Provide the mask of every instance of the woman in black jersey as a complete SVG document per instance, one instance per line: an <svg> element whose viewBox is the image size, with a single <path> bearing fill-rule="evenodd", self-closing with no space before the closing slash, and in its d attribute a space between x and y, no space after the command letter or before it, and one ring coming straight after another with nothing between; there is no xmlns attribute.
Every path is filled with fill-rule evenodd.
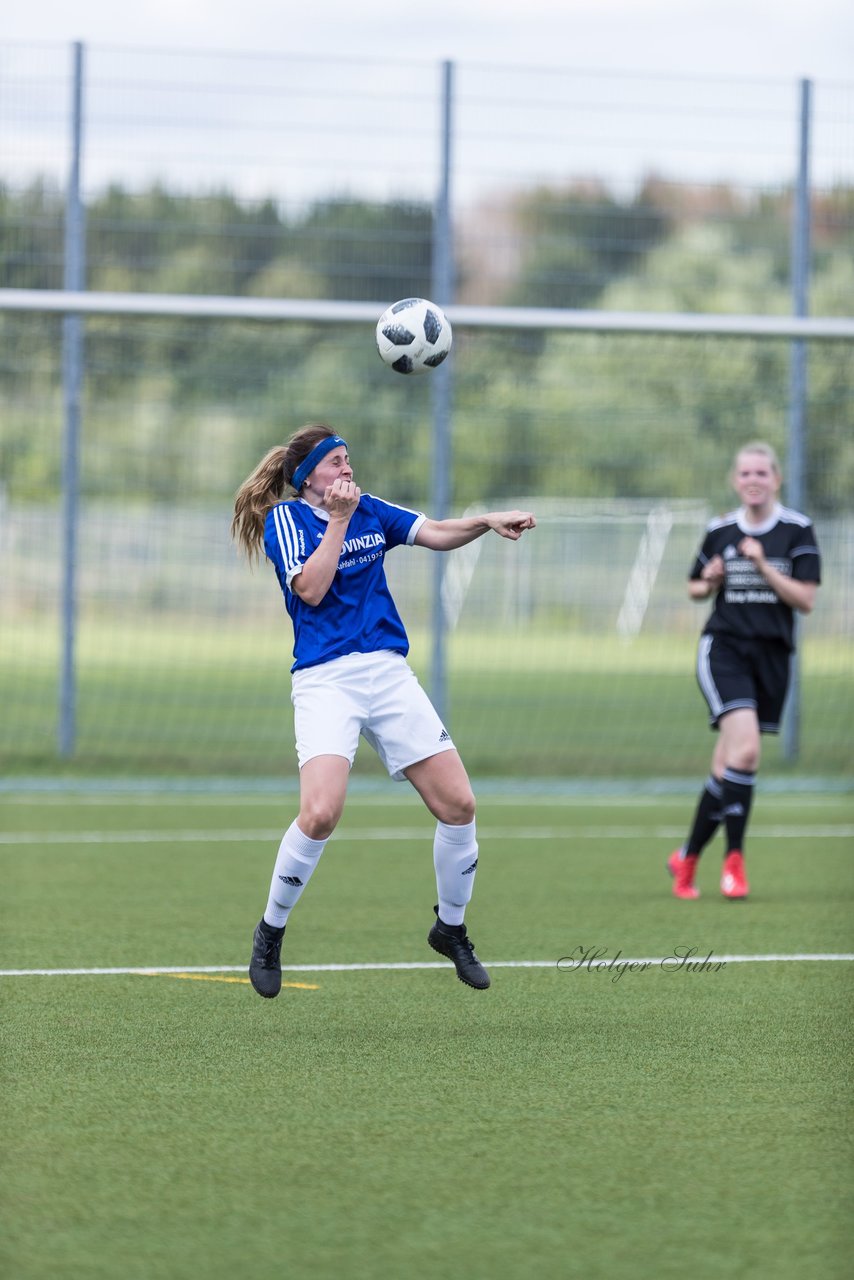
<svg viewBox="0 0 854 1280"><path fill-rule="evenodd" d="M820 580L820 557L812 524L807 516L782 506L778 500L782 477L777 457L770 445L755 441L738 450L730 478L742 506L710 524L689 576L689 595L697 601L714 597L714 605L700 638L696 677L709 708L711 726L719 731L708 778L703 789L687 841L668 858L675 897L692 900L700 896L695 881L700 855L722 821L726 831L726 850L720 889L726 898L743 899L749 891L744 864L745 835L760 756L761 734L778 732L789 679L790 660L795 647L794 612L811 612Z"/></svg>

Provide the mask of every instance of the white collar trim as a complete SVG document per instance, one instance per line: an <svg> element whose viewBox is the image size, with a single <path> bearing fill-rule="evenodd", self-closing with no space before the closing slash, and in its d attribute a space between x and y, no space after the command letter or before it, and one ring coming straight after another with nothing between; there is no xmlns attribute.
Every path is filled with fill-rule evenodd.
<svg viewBox="0 0 854 1280"><path fill-rule="evenodd" d="M764 534L770 531L779 521L782 509L780 502L775 502L772 512L767 519L759 524L751 524L747 517L747 509L743 506L738 509L736 522L741 530L749 536L754 536Z"/></svg>
<svg viewBox="0 0 854 1280"><path fill-rule="evenodd" d="M323 520L328 522L329 518L329 513L325 508L319 507L307 502L306 498L300 497L298 500L306 506Z"/></svg>

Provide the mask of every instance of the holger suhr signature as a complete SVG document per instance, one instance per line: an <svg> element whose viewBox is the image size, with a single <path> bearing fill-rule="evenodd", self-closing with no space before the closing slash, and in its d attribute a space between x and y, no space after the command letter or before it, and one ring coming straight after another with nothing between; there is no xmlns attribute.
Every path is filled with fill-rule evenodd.
<svg viewBox="0 0 854 1280"><path fill-rule="evenodd" d="M564 972L575 972L581 970L609 974L612 982L617 982L627 973L640 973L656 968L668 973L701 973L718 972L726 967L726 960L713 960L713 953L710 949L705 957L697 959L699 948L690 946L675 946L671 954L660 959L623 959L621 949L608 959L608 948L596 946L589 947L579 944L571 953L558 959L557 968Z"/></svg>

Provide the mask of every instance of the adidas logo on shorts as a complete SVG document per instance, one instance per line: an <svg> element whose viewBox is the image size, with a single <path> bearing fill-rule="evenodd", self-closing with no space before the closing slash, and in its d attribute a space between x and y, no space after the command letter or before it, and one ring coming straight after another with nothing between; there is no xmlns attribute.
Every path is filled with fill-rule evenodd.
<svg viewBox="0 0 854 1280"><path fill-rule="evenodd" d="M447 730L443 728L439 738L440 742L450 740L450 735Z"/></svg>

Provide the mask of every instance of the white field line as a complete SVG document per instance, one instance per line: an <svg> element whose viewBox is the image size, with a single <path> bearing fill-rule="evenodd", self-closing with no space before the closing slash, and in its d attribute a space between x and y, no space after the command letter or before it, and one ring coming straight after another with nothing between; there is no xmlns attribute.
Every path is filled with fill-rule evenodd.
<svg viewBox="0 0 854 1280"><path fill-rule="evenodd" d="M246 964L238 966L173 966L43 969L0 969L0 977L57 976L153 975L180 973L246 973ZM448 968L450 962L429 962L416 962L291 965L282 965L282 972L297 973L426 970ZM732 964L744 963L847 962L854 961L854 953L790 953L789 954L713 955L713 962ZM487 968L526 968L557 969L558 963L554 960L534 960L530 961L483 961ZM659 965L665 960L674 960L672 955L668 957L651 957L619 958L620 965L637 964ZM585 963L581 968L589 968Z"/></svg>
<svg viewBox="0 0 854 1280"><path fill-rule="evenodd" d="M35 845L229 843L280 842L283 829L244 829L179 829L63 832L57 831L0 832L0 845L14 846ZM574 827L570 825L508 829L479 828L478 839L491 841L508 840L519 841L557 839L603 839L678 840L684 837L685 827L666 826L645 828L634 826L594 826ZM854 824L813 824L799 825L751 826L751 839L854 838ZM432 840L433 828L383 828L351 831L339 830L331 839L353 842L399 842Z"/></svg>
<svg viewBox="0 0 854 1280"><path fill-rule="evenodd" d="M281 809L298 802L298 788L284 784L280 791L241 793L211 790L200 793L177 791L96 791L44 792L40 791L0 792L0 803L4 806L73 807L198 808L231 807L255 810L266 807ZM645 794L634 790L605 794L550 791L482 791L481 807L582 808L658 808L674 805L682 806L696 800L698 784L672 790L654 789ZM347 808L419 808L410 790L390 783L387 789L348 792ZM772 799L775 807L825 807L829 804L850 803L851 790L771 792L766 785L765 795Z"/></svg>

